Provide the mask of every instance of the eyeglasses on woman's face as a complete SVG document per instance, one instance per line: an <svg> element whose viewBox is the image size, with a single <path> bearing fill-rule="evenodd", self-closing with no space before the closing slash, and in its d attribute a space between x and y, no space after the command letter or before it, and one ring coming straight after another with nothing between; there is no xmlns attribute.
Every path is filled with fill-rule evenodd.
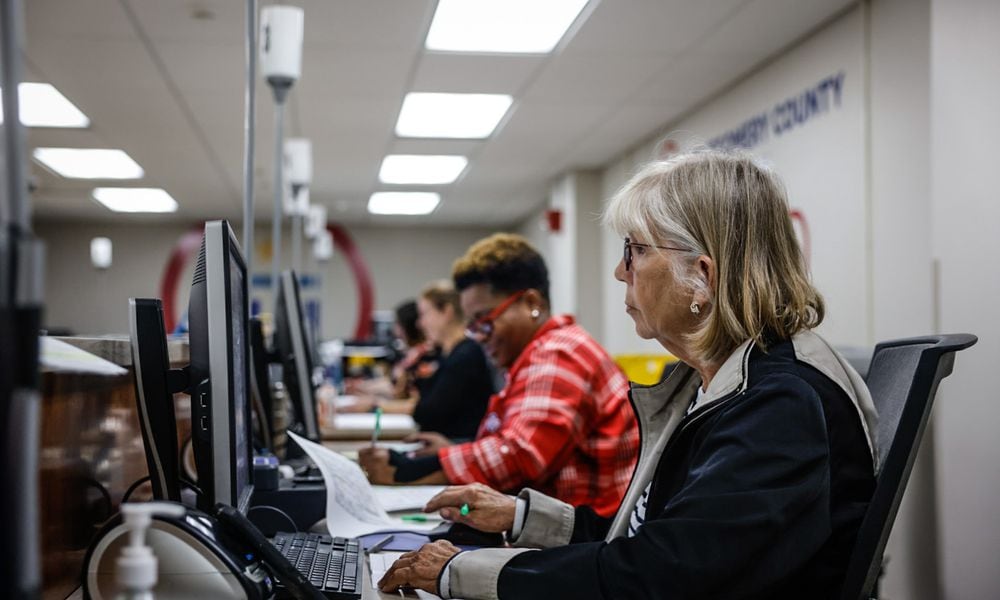
<svg viewBox="0 0 1000 600"><path fill-rule="evenodd" d="M510 296L486 314L469 322L465 331L466 336L480 343L487 341L494 331L494 322L511 306L525 294L528 290L519 290Z"/></svg>
<svg viewBox="0 0 1000 600"><path fill-rule="evenodd" d="M629 237L625 237L624 241L623 260L625 271L630 271L633 260L633 247L645 249L648 248L654 248L684 252L688 252L689 250L685 248L662 246L632 242Z"/></svg>

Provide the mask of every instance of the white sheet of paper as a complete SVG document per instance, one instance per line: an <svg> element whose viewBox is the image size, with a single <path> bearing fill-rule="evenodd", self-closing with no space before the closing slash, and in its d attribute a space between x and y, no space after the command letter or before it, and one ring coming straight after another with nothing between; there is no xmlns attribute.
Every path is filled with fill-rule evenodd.
<svg viewBox="0 0 1000 600"><path fill-rule="evenodd" d="M371 487L379 503L387 512L404 511L420 511L431 498L444 490L446 486L441 485L409 486L385 486L377 485ZM433 514L427 516L433 519Z"/></svg>
<svg viewBox="0 0 1000 600"><path fill-rule="evenodd" d="M327 527L333 536L354 537L389 529L396 530L427 531L437 526L436 522L414 523L391 517L379 503L370 484L359 466L338 453L305 439L289 430L288 434L316 464L323 476L327 491Z"/></svg>
<svg viewBox="0 0 1000 600"><path fill-rule="evenodd" d="M117 376L129 373L126 369L109 361L62 341L46 336L40 338L40 362L44 368L57 372L67 372Z"/></svg>
<svg viewBox="0 0 1000 600"><path fill-rule="evenodd" d="M352 407L358 403L358 397L354 395L339 395L334 398L334 404L336 408L341 408Z"/></svg>
<svg viewBox="0 0 1000 600"><path fill-rule="evenodd" d="M340 430L352 430L373 431L375 424L375 415L371 413L346 413L334 415L334 428ZM416 424L411 415L390 413L381 415L381 430L416 430Z"/></svg>

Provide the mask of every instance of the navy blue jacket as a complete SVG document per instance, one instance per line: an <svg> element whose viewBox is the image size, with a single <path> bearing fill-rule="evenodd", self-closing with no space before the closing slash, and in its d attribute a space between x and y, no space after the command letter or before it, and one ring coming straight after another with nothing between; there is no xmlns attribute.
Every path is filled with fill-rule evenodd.
<svg viewBox="0 0 1000 600"><path fill-rule="evenodd" d="M501 599L710 599L816 599L837 597L860 522L874 489L874 468L871 450L856 400L822 371L798 358L792 342L781 342L763 351L749 344L742 362L742 384L727 395L713 399L684 417L656 461L644 524L633 538L621 536L602 542L612 524L586 508L577 508L571 545L516 554L500 571L496 589ZM699 378L690 368L679 368L670 378ZM673 389L692 389L692 385L675 385Z"/></svg>

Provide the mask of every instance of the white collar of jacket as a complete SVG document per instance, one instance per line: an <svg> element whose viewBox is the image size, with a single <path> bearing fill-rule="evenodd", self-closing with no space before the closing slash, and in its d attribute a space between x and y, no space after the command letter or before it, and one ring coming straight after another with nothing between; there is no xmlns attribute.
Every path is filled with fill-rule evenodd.
<svg viewBox="0 0 1000 600"><path fill-rule="evenodd" d="M631 383L630 395L640 429L640 454L631 482L606 539L610 540L625 534L633 507L654 475L657 463L668 441L685 417L701 383L700 375L686 363L680 363L666 380L650 386ZM810 331L805 331L793 337L792 342L798 360L811 365L833 381L846 393L858 412L868 443L876 473L879 468L875 449L876 413L870 394L860 375L820 336ZM749 383L748 362L755 342L748 340L737 348L724 362L710 383L701 404L691 414L699 414L707 407L717 402L724 402L744 391Z"/></svg>
<svg viewBox="0 0 1000 600"><path fill-rule="evenodd" d="M812 331L804 331L793 337L792 342L797 359L817 369L840 387L848 396L858 413L869 447L876 473L878 469L875 438L877 415L870 393L862 378L844 358L821 337ZM683 416L701 384L700 376L693 368L680 362L672 375L662 382L651 386L644 386L633 383L631 391L637 418L646 431L641 431L644 438L658 438L667 422L672 422L671 432L680 421L667 418L678 412ZM735 349L723 363L710 383L698 412L705 407L744 391L748 384L748 361L755 343L749 339ZM643 451L647 442L643 439Z"/></svg>
<svg viewBox="0 0 1000 600"><path fill-rule="evenodd" d="M826 340L810 330L796 335L793 339L793 346L798 360L814 367L842 388L851 400L859 416L872 456L875 473L879 473L878 455L875 436L877 431L877 413L869 391L863 379L839 352L832 348Z"/></svg>

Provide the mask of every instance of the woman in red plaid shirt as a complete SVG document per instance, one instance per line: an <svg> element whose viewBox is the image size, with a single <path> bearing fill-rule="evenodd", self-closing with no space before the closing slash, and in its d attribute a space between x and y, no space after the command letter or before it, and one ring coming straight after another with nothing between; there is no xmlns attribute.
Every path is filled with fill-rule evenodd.
<svg viewBox="0 0 1000 600"><path fill-rule="evenodd" d="M527 486L576 506L585 505L606 516L615 514L628 485L638 451L638 432L634 414L627 399L628 381L603 348L568 315L549 314L548 273L542 257L523 237L509 234L497 234L475 243L453 267L453 279L460 294L463 312L471 317L466 334L480 343L498 366L508 370L506 387L492 397L474 442L455 444L436 434L425 433L414 436L425 443L424 449L411 457L376 448L361 451L361 463L374 483L457 484L480 482L496 489L514 493Z"/></svg>

